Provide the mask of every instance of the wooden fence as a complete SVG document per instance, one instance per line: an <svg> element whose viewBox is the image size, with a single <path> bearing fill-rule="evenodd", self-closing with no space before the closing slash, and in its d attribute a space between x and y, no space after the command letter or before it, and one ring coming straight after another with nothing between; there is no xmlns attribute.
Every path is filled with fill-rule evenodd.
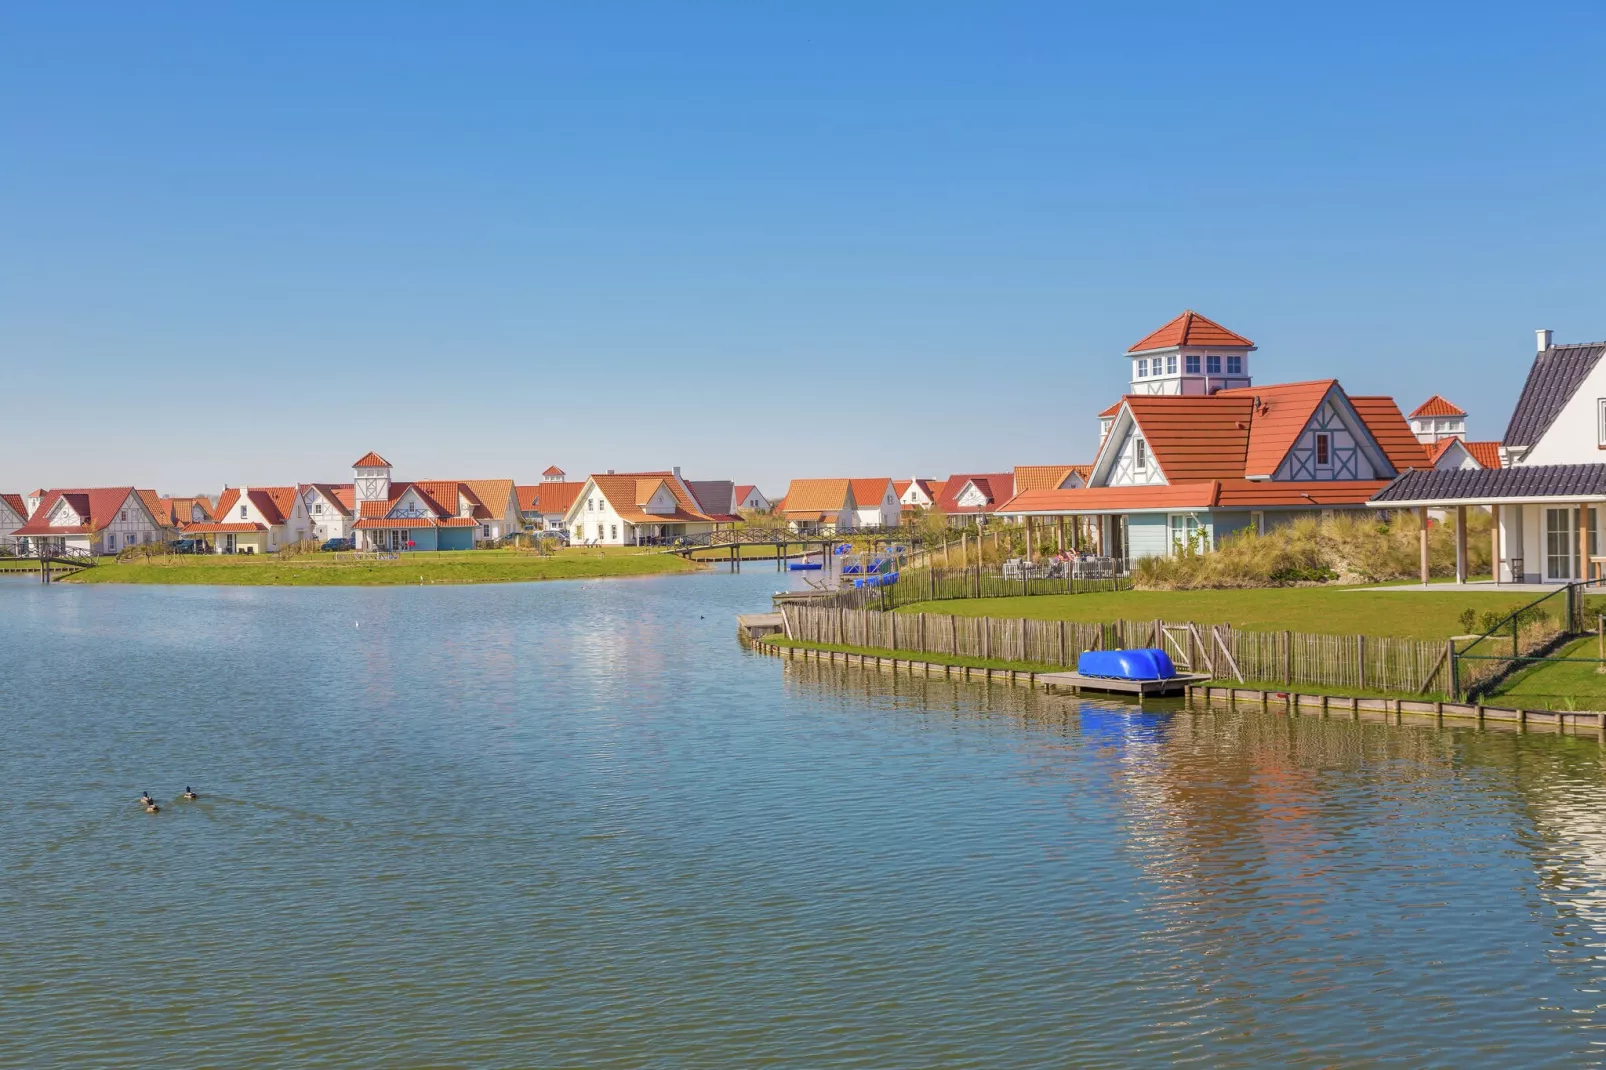
<svg viewBox="0 0 1606 1070"><path fill-rule="evenodd" d="M919 602L977 598L1078 594L1130 589L1129 577L1099 578L1072 577L1038 578L1005 577L998 570L975 567L965 569L917 568L900 569L898 582L884 587L860 588L844 586L822 602L845 608L872 607L890 609ZM842 577L846 585L856 578L852 574Z"/></svg>
<svg viewBox="0 0 1606 1070"><path fill-rule="evenodd" d="M1180 670L1209 674L1214 679L1421 693L1451 691L1451 643L1440 641L1236 630L1228 626L1154 620L1119 620L1108 623L958 616L943 614L897 614L838 606L782 605L787 636L816 643L915 653L927 653L1071 668L1084 650L1155 646L1167 650Z"/></svg>

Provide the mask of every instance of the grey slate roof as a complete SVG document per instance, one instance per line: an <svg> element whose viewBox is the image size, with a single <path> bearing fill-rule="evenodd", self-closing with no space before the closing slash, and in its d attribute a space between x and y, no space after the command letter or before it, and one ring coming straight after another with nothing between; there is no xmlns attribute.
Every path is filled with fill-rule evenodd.
<svg viewBox="0 0 1606 1070"><path fill-rule="evenodd" d="M1568 400L1606 352L1606 342L1555 345L1537 354L1504 435L1503 444L1509 447L1525 447L1534 445L1548 428Z"/></svg>
<svg viewBox="0 0 1606 1070"><path fill-rule="evenodd" d="M1492 469L1407 470L1373 496L1371 503L1440 501L1493 502L1508 499L1554 497L1563 501L1606 496L1606 464L1548 465Z"/></svg>

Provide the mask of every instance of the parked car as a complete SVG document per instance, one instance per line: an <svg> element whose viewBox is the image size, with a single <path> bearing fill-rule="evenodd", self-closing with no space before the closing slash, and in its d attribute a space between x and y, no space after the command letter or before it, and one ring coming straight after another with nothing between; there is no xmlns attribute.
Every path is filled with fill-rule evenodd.
<svg viewBox="0 0 1606 1070"><path fill-rule="evenodd" d="M169 545L175 554L198 554L208 552L206 544L202 539L180 539L171 541Z"/></svg>
<svg viewBox="0 0 1606 1070"><path fill-rule="evenodd" d="M354 540L350 538L335 538L327 540L321 547L321 550L326 552L349 551L354 549Z"/></svg>

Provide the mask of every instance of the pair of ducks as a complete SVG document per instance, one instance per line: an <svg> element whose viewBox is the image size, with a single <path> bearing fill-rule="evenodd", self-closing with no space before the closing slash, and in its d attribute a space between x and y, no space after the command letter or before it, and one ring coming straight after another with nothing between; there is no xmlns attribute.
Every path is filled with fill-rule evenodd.
<svg viewBox="0 0 1606 1070"><path fill-rule="evenodd" d="M160 813L160 807L155 799L147 791L143 791L138 801L150 815ZM187 785L181 797L185 800L190 801L199 799L199 795Z"/></svg>

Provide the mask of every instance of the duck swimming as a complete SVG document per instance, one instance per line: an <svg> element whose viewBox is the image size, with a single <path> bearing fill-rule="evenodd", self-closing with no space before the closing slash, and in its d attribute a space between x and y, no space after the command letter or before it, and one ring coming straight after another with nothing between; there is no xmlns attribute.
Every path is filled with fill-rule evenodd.
<svg viewBox="0 0 1606 1070"><path fill-rule="evenodd" d="M182 795L182 799L194 801L198 799L200 796L187 785Z"/></svg>
<svg viewBox="0 0 1606 1070"><path fill-rule="evenodd" d="M154 804L155 800L149 795L148 791L143 791L138 801L142 805L149 806Z"/></svg>
<svg viewBox="0 0 1606 1070"><path fill-rule="evenodd" d="M160 812L160 808L154 801L147 804L144 808L146 813L151 814L157 814Z"/></svg>

